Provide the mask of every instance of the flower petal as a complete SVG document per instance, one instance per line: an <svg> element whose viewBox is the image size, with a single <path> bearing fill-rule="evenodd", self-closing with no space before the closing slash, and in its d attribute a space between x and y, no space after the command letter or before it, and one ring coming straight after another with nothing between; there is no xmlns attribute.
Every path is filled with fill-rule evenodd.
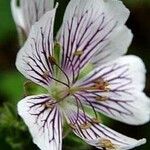
<svg viewBox="0 0 150 150"><path fill-rule="evenodd" d="M87 0L71 0L66 10L63 23L61 35L59 36L63 51L62 60L62 66L66 71L72 75L72 80L74 81L78 75L80 71L84 66L91 58L96 52L102 55L106 53L110 53L111 54L114 49L110 49L106 48L109 44L112 45L114 44L113 38L117 36L115 32L121 32L123 33L125 29L124 24L129 16L129 12L122 3L121 1L115 0L103 1L105 0L93 0L95 1ZM131 35L128 30L128 34L123 37L130 37L124 45L123 50L118 48L116 53L119 55L124 54L131 40ZM103 48L108 51L110 52L103 52Z"/></svg>
<svg viewBox="0 0 150 150"><path fill-rule="evenodd" d="M22 27L20 28L25 29L25 22L24 22L22 9L18 6L17 5L17 1L15 0L11 0L11 7L12 15L17 26Z"/></svg>
<svg viewBox="0 0 150 150"><path fill-rule="evenodd" d="M53 9L54 1L55 0L19 0L20 4L20 6L17 6L17 4L16 0L12 0L11 3L12 11L14 19L17 25L18 25L24 30L27 35L28 35L32 25L37 21L48 11Z"/></svg>
<svg viewBox="0 0 150 150"><path fill-rule="evenodd" d="M96 147L100 149L115 150L125 150L130 149L136 147L145 143L146 141L145 139L137 140L130 138L119 133L111 129L100 123L94 121L91 117L86 114L86 118L85 119L85 115L80 111L77 112L75 107L67 107L67 108L65 111L65 115L68 122L72 128L73 132L82 139L89 144ZM86 123L85 121L86 119Z"/></svg>
<svg viewBox="0 0 150 150"><path fill-rule="evenodd" d="M103 81L105 83L103 89L99 90L100 89L94 90L86 90L76 93L76 95L80 99L86 104L89 105L86 100L90 101L95 109L114 119L130 124L136 125L140 124L144 124L150 120L150 100L142 91L144 87L145 81L145 68L143 63L141 59L135 56L125 56L118 59L112 63L103 65L94 71L85 79L79 83L79 85L85 88L94 86L95 82L99 80Z"/></svg>
<svg viewBox="0 0 150 150"><path fill-rule="evenodd" d="M104 50L96 52L92 58L91 62L97 67L101 65L117 58L117 57L122 55L125 54L132 40L133 36L130 30L125 26L121 26L116 29L115 34L112 35L111 40L103 49Z"/></svg>
<svg viewBox="0 0 150 150"><path fill-rule="evenodd" d="M41 85L45 87L48 86L51 80L53 69L51 62L49 59L52 54L53 44L53 26L56 8L51 11L47 12L32 28L28 38L25 44L22 49L18 52L16 63L17 69L25 76L29 79L36 83Z"/></svg>
<svg viewBox="0 0 150 150"><path fill-rule="evenodd" d="M23 119L27 125L32 135L34 143L42 150L61 150L62 144L62 122L60 114L58 109L57 106L47 107L46 106L51 103L53 102L49 96L47 95L39 95L37 96L30 96L25 98L18 103L18 112L19 114Z"/></svg>

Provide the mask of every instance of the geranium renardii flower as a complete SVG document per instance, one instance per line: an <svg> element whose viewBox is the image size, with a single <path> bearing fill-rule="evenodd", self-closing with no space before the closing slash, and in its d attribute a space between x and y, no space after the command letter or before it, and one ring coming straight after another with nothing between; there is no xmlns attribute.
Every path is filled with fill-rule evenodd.
<svg viewBox="0 0 150 150"><path fill-rule="evenodd" d="M126 51L132 39L132 32L124 25L129 15L129 11L120 0L71 0L66 9L62 26L57 37L57 41L53 42L53 27L55 15L57 7L51 11L47 12L38 22L34 24L27 40L25 44L18 54L16 64L19 71L27 78L39 85L45 88L47 92L39 95L28 96L18 103L18 112L27 125L32 135L34 143L42 150L62 150L62 136L63 126L66 121L75 134L87 143L100 149L104 148L108 150L123 150L130 149L145 143L145 139L138 140L127 137L105 126L99 118L98 112L117 120L128 124L135 125L143 124L149 121L150 114L149 109L150 103L149 99L143 92L145 81L145 68L141 59L135 56L122 56ZM92 69L90 73L83 77L84 72L89 65ZM56 53L55 43L59 49L60 54Z"/></svg>
<svg viewBox="0 0 150 150"><path fill-rule="evenodd" d="M19 3L21 4L17 4L17 0L11 0L11 8L13 17L16 24L19 29L23 30L23 32L27 35L29 34L31 27L34 23L40 19L42 15L49 11L53 9L54 1L55 0L19 0Z"/></svg>

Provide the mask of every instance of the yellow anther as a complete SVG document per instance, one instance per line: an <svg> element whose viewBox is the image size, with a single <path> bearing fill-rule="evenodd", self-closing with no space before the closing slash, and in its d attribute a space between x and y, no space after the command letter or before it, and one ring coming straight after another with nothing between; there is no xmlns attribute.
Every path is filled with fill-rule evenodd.
<svg viewBox="0 0 150 150"><path fill-rule="evenodd" d="M113 143L112 145L112 142L110 140L106 139L101 139L99 143L101 147L105 148L107 150L116 150L116 148L115 147Z"/></svg>
<svg viewBox="0 0 150 150"><path fill-rule="evenodd" d="M77 129L77 126L76 128L75 124L70 123L69 126L73 129Z"/></svg>
<svg viewBox="0 0 150 150"><path fill-rule="evenodd" d="M45 71L43 74L44 79L45 78L48 78L49 76L49 71Z"/></svg>
<svg viewBox="0 0 150 150"><path fill-rule="evenodd" d="M82 50L78 50L74 52L75 57L76 56L80 56L84 54L84 51Z"/></svg>
<svg viewBox="0 0 150 150"><path fill-rule="evenodd" d="M96 124L101 123L101 121L100 120L96 118L92 118L92 122Z"/></svg>
<svg viewBox="0 0 150 150"><path fill-rule="evenodd" d="M98 101L104 101L108 100L108 97L106 96L97 96L95 99Z"/></svg>
<svg viewBox="0 0 150 150"><path fill-rule="evenodd" d="M91 127L91 123L87 122L80 125L81 130L82 129L89 129Z"/></svg>

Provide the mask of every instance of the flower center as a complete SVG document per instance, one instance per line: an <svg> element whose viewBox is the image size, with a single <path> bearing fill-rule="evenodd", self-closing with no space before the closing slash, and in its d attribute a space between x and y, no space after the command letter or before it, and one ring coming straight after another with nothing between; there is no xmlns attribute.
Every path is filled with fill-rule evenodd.
<svg viewBox="0 0 150 150"><path fill-rule="evenodd" d="M49 91L51 95L55 100L59 101L63 99L64 99L70 95L74 95L76 92L85 91L98 91L109 92L109 84L102 79L98 79L98 80L93 81L93 85L87 86L74 86L70 87L56 81L54 81L54 82L51 86ZM104 100L107 98L105 97L99 96L94 99L98 100ZM61 74L60 75L61 77Z"/></svg>
<svg viewBox="0 0 150 150"><path fill-rule="evenodd" d="M51 87L49 92L52 97L57 101L61 101L66 98L69 94L68 90L69 92L68 88L69 87L67 87L62 84L55 82Z"/></svg>
<svg viewBox="0 0 150 150"><path fill-rule="evenodd" d="M69 101L68 97L67 99L68 95L70 99L71 95L73 97L76 99L76 93L86 91L91 91L89 92L98 91L108 92L109 90L108 85L107 81L106 83L103 79L96 79L96 80L92 82L92 84L85 86L84 85L78 86L70 86L72 85L70 81L69 77L66 73L60 66L60 56L58 56L56 55L56 51L54 51L52 56L49 57L49 61L51 62L53 68L54 74L53 82L51 85L50 89L48 90L53 99L56 100L56 103L61 103L61 104L65 101ZM96 95L98 96L94 98L98 101L103 101L107 99L107 97ZM83 54L83 52L82 50L78 50L74 55L79 55L79 56ZM54 49L56 49L56 46L58 46L57 49L59 50L61 49L59 44L56 44ZM47 74L47 72L45 72L44 76L48 75Z"/></svg>

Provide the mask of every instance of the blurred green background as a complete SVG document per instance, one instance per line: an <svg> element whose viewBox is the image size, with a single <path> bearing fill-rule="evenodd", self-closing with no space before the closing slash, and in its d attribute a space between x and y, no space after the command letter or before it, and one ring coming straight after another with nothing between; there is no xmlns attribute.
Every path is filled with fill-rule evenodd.
<svg viewBox="0 0 150 150"><path fill-rule="evenodd" d="M25 125L18 116L16 112L16 104L23 96L23 83L25 79L23 77L15 68L15 58L17 53L19 49L16 28L11 15L10 6L10 0L0 0L0 150L24 150L28 148L28 150L37 150L38 148L33 144L30 136ZM145 90L146 94L150 96L150 0L123 0L126 6L130 9L131 13L130 17L127 23L128 27L131 28L134 35L133 41L128 53L137 55L141 57L145 63L147 70L147 82ZM136 150L150 150L150 123L142 126L129 126L109 119L105 121L109 126L124 134L138 139L143 137L147 138L148 143L140 147L136 148ZM72 149L76 150L77 146L81 150L90 150L95 148L89 147L71 135L64 140L64 150L68 150ZM57 14L57 20L55 28L56 32L59 27L62 21L63 13L68 2L68 0L58 0L60 3L59 8Z"/></svg>

